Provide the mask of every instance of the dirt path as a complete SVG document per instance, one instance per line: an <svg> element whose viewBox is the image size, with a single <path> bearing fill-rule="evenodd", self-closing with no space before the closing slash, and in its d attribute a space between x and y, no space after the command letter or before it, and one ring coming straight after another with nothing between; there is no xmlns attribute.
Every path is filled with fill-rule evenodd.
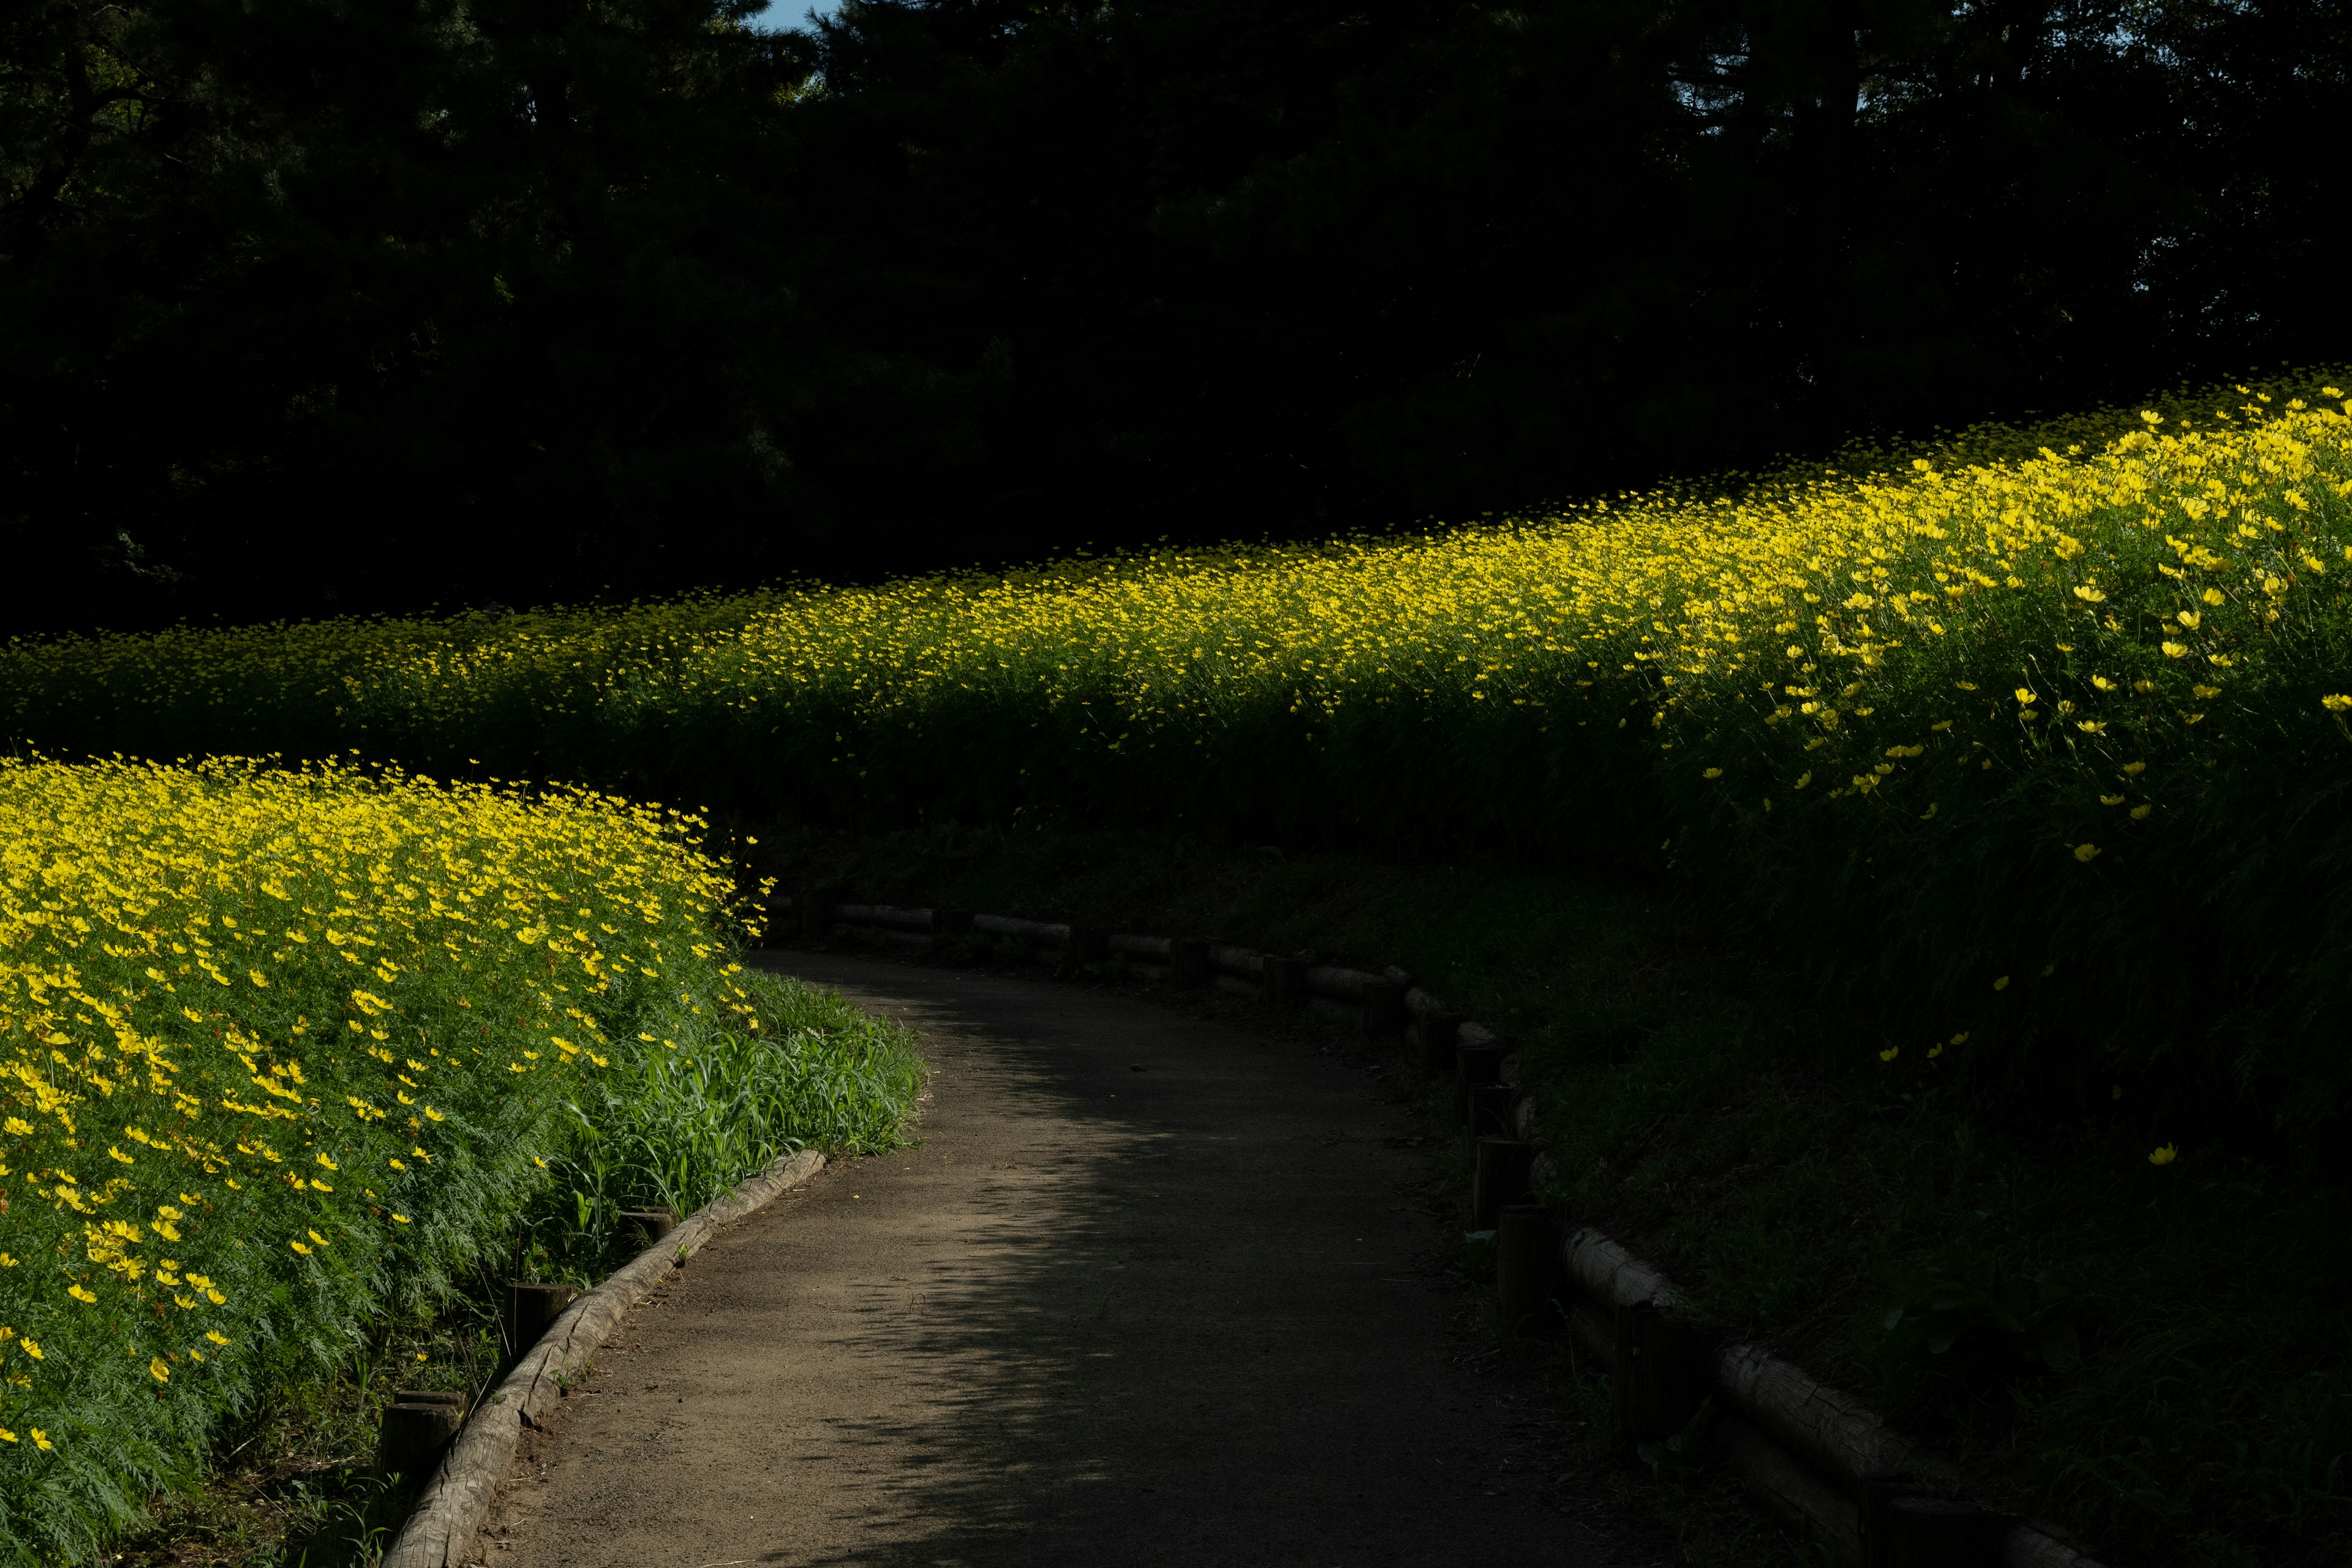
<svg viewBox="0 0 2352 1568"><path fill-rule="evenodd" d="M1462 1290L1437 1271L1444 1238L1423 1202L1425 1156L1395 1146L1424 1130L1341 1059L1140 1002L1077 988L824 955L773 953L772 963L917 1027L935 1071L914 1150L836 1167L724 1237L638 1311L546 1433L533 1439L488 1540L490 1568L620 1563L704 1568L777 1564L1216 1564L1661 1563L1659 1540L1581 1506L1559 1479L1549 1405L1531 1380L1478 1361Z"/></svg>

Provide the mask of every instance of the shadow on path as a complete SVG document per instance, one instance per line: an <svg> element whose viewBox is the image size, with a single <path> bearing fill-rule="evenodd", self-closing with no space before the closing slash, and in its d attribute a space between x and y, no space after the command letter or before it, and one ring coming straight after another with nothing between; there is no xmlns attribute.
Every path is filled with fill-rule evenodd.
<svg viewBox="0 0 2352 1568"><path fill-rule="evenodd" d="M497 1568L581 1563L757 1564L1454 1563L1487 1558L1578 1565L1665 1562L1658 1538L1580 1506L1545 1463L1555 1417L1534 1379L1482 1361L1461 1289L1439 1270L1444 1239L1425 1207L1425 1159L1401 1147L1421 1130L1339 1058L1097 991L819 954L768 953L764 961L913 1026L934 1068L914 1149L836 1167L709 1247L639 1312L520 1471L483 1555Z"/></svg>

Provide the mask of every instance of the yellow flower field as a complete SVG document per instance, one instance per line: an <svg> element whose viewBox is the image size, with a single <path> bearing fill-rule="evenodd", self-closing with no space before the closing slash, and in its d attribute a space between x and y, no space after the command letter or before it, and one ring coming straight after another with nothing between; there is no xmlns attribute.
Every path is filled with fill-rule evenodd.
<svg viewBox="0 0 2352 1568"><path fill-rule="evenodd" d="M341 753L345 748L456 776L478 767L695 799L747 817L872 825L1051 816L1269 839L1604 861L1708 874L1821 973L1870 971L1912 1002L1888 1018L1890 1063L2036 1058L2038 1082L2071 1093L2126 1059L2192 1064L2168 1074L2189 1101L2252 1095L2288 1118L2331 1114L2352 1087L2315 1029L2351 1005L2323 873L2336 854L2326 803L2347 758L2346 584L2352 581L2352 430L2339 390L2318 376L2174 395L2142 411L1967 435L1923 452L1615 498L1474 527L1322 543L1157 550L1034 570L505 616L346 623L11 644L0 656L0 723L53 752ZM2202 889L2197 942L2165 919L2168 886ZM2243 978L2188 994L2198 967Z"/></svg>
<svg viewBox="0 0 2352 1568"><path fill-rule="evenodd" d="M669 1005L705 1009L750 1028L753 1005L712 935L732 882L689 845L690 819L572 790L538 798L323 765L294 772L229 761L190 766L0 762L0 1531L26 1552L70 1549L184 1465L213 1420L298 1366L338 1360L383 1311L438 1299L458 1269L499 1238L542 1173L555 1112L638 1042L614 1031Z"/></svg>

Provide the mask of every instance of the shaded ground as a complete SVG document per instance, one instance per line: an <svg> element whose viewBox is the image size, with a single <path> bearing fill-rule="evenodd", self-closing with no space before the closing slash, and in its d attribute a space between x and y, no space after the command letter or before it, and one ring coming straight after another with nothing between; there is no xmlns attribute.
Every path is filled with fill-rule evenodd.
<svg viewBox="0 0 2352 1568"><path fill-rule="evenodd" d="M1557 1211L1610 1233L1670 1277L1708 1329L1764 1343L1862 1400L1956 1464L1969 1493L2009 1512L2061 1521L2095 1542L2101 1558L2157 1568L2341 1568L2352 1561L2352 1165L2262 1156L2179 1136L2135 1068L2118 1069L2095 1113L2057 1097L2005 1097L1916 1014L1917 998L1857 984L1822 986L1825 954L1801 932L1756 929L1697 881L1613 879L1543 867L1500 847L1474 859L1215 842L1055 821L1004 828L938 824L858 837L790 826L761 829L758 871L791 891L1077 922L1112 931L1187 933L1372 969L1393 964L1513 1040L1559 1179L1543 1195ZM1959 1355L1936 1352L1913 1312L1890 1334L1887 1314L1953 1280L1990 1275L2032 1290L2037 1310L2076 1330L2084 1352L2078 1371L2026 1370L2029 1337L1984 1314L1963 1315ZM1686 1555L1721 1568L1788 1558L1788 1543L1745 1540L1712 1471L1631 1485L1628 1506L1661 1517ZM1611 1464L1604 1380L1560 1379L1591 1495L1619 1495L1633 1468Z"/></svg>
<svg viewBox="0 0 2352 1568"><path fill-rule="evenodd" d="M825 955L774 952L769 961L917 1028L934 1072L915 1149L834 1169L726 1235L636 1312L546 1433L533 1438L481 1549L495 1568L622 1563L706 1568L774 1564L1451 1563L1484 1558L1584 1566L1665 1563L1664 1542L1584 1502L1558 1471L1551 1408L1538 1381L1488 1356L1447 1258L1413 1115L1339 1057L1087 989Z"/></svg>

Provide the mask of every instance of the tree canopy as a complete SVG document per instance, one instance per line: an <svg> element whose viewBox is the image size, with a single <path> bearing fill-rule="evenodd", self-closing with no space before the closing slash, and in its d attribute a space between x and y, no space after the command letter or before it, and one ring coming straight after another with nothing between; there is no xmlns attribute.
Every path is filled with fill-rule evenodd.
<svg viewBox="0 0 2352 1568"><path fill-rule="evenodd" d="M2344 0L857 0L798 32L756 32L750 0L23 0L0 21L0 494L12 631L631 594L804 573L849 577L1180 536L1298 535L1483 512L1832 447L1844 437L2063 407L2261 363L2343 356L2352 334L2330 152L2352 108Z"/></svg>

